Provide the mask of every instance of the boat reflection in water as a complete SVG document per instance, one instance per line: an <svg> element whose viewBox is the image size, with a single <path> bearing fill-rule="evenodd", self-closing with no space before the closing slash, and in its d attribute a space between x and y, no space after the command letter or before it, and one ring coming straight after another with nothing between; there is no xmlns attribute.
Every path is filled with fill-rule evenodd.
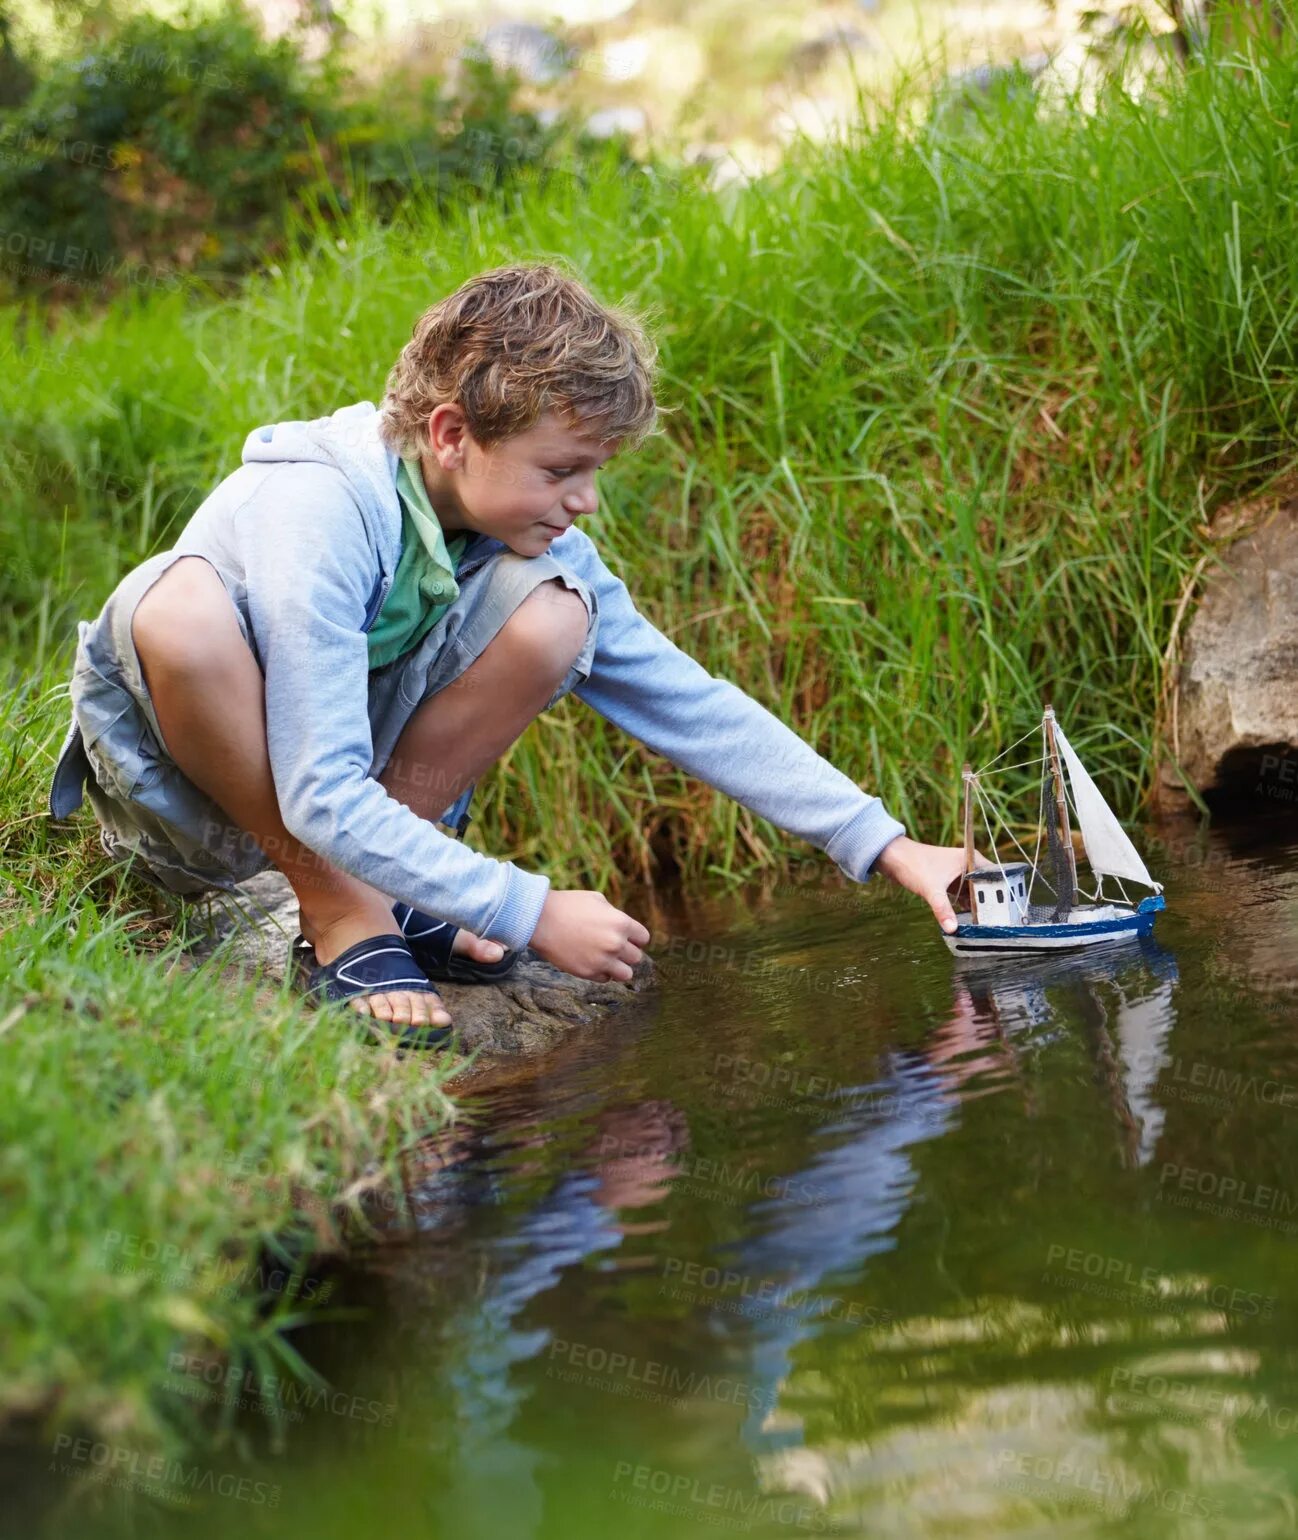
<svg viewBox="0 0 1298 1540"><path fill-rule="evenodd" d="M844 1115L822 1129L827 1148L795 1177L823 1195L819 1205L770 1205L754 1237L735 1248L732 1266L740 1275L780 1279L779 1296L797 1307L772 1310L756 1303L749 1313L751 1381L759 1390L743 1429L767 1491L797 1491L822 1504L853 1481L811 1438L801 1416L787 1409L804 1399L798 1364L815 1334L836 1331L839 1312L816 1304L841 1297L892 1300L891 1284L868 1287L871 1264L899 1247L898 1233L931 1198L925 1152L982 1098L996 1096L995 1117L1006 1119L1005 1095L1017 1097L1026 1123L1039 1116L1040 1054L1076 1053L1080 1039L1109 1118L1118 1165L1132 1170L1152 1162L1166 1115L1153 1094L1161 1069L1167 1064L1179 973L1174 955L1151 939L1132 939L1100 951L963 961L956 968L951 1014L916 1045L891 1052L887 1078L843 1094ZM975 1321L956 1317L958 1332L975 1329ZM1012 1186L1020 1175L1010 1168L1004 1178ZM953 1324L943 1315L939 1335Z"/></svg>
<svg viewBox="0 0 1298 1540"><path fill-rule="evenodd" d="M955 1016L962 1017L960 1033L978 1037L989 1025L1009 1067L1013 1066L1016 1080L1025 1081L1014 1060L1012 1033L1016 1027L1045 1028L1058 1013L1050 1004L1049 991L1067 991L1087 1027L1088 1044L1094 1057L1096 1078L1111 1102L1126 1165L1137 1167L1150 1162L1166 1113L1151 1095L1160 1072L1170 1060L1167 1044L1174 1020L1172 1002L1179 975L1175 955L1151 939L1141 939L1082 954L997 960L993 965L965 959L957 970Z"/></svg>

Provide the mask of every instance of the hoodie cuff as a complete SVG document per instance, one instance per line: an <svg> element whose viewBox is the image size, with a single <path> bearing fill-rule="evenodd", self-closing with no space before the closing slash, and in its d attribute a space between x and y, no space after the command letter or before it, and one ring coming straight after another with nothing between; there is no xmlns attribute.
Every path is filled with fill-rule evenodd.
<svg viewBox="0 0 1298 1540"><path fill-rule="evenodd" d="M520 950L527 946L536 928L551 885L549 878L541 874L527 872L507 862L508 884L505 897L500 907L482 933L482 939L499 942L509 950Z"/></svg>
<svg viewBox="0 0 1298 1540"><path fill-rule="evenodd" d="M866 882L871 874L871 869L883 850L893 839L906 834L906 827L888 814L880 799L872 798L862 810L838 830L826 847L826 853L849 878L860 883Z"/></svg>

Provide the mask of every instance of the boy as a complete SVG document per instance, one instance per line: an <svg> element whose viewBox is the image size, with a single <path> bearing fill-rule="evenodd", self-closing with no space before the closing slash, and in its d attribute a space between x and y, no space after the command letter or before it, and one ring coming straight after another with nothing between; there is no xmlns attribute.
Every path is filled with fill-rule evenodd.
<svg viewBox="0 0 1298 1540"><path fill-rule="evenodd" d="M123 578L94 622L79 622L71 723L49 794L54 818L79 806L84 780L110 855L138 857L150 879L177 893L229 886L274 862L296 890L302 927L292 949L293 974L303 991L379 1018L403 1042L431 1041L450 1023L431 979L487 979L507 972L524 946L579 978L629 980L650 935L596 891L552 890L548 878L474 852L434 828L439 818L463 831L474 783L536 716L570 691L678 765L823 850L859 882L876 867L929 902L947 930L955 924L945 889L961 872L961 851L915 844L883 808L737 687L712 677L643 618L576 521L597 509L596 472L617 448L637 446L655 426L654 349L633 317L600 303L576 280L544 262L483 272L421 316L389 376L381 410L364 401L311 421L281 421L250 432L238 467L200 504L171 551L156 554Z"/></svg>

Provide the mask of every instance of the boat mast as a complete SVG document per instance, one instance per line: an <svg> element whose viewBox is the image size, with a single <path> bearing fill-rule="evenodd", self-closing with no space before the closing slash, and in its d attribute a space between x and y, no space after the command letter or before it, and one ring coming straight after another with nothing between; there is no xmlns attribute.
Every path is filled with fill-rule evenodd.
<svg viewBox="0 0 1298 1540"><path fill-rule="evenodd" d="M1045 736L1046 756L1053 785L1056 819L1056 831L1060 849L1056 862L1057 882L1067 887L1067 892L1057 892L1056 917L1059 917L1075 904L1077 889L1076 861L1073 850L1062 769L1055 736L1055 717L1052 705L1048 703L1044 707L1043 725Z"/></svg>
<svg viewBox="0 0 1298 1540"><path fill-rule="evenodd" d="M966 885L968 892L971 923L978 923L977 904L975 889L969 878L974 868L973 809L973 785L975 778L970 763L964 762L962 773L964 799L963 806L963 829Z"/></svg>

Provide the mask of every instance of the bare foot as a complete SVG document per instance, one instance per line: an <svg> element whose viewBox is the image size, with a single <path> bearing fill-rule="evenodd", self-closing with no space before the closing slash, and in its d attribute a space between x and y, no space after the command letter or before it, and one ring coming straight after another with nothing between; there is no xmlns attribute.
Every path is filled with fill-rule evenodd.
<svg viewBox="0 0 1298 1540"><path fill-rule="evenodd" d="M431 989L427 991L409 990L391 990L353 998L346 1003L357 1013L401 1025L445 1027L451 1025L451 1017L439 995ZM397 930L390 912L385 923L371 914L351 914L321 927L312 926L305 915L300 916L300 928L305 939L313 946L318 963L329 964L356 942ZM453 950L460 950L458 935ZM484 946L473 936L472 941Z"/></svg>

